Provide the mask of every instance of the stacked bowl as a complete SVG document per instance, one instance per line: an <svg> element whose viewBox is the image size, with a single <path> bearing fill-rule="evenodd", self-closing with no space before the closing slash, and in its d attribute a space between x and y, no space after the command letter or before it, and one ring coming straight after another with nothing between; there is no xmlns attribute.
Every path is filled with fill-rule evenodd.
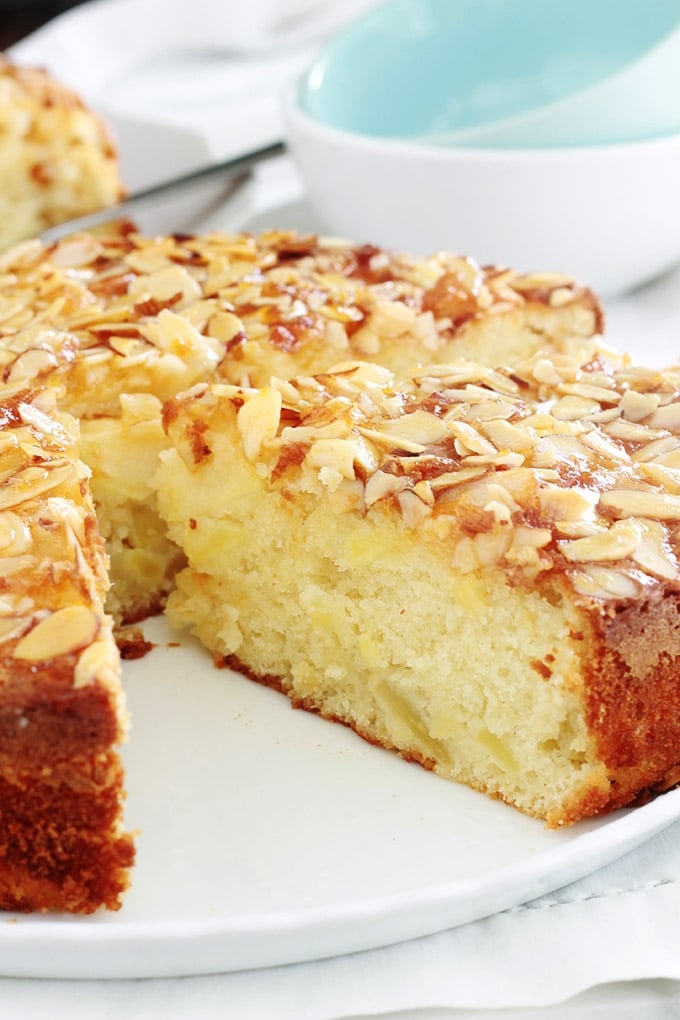
<svg viewBox="0 0 680 1020"><path fill-rule="evenodd" d="M324 229L356 239L426 254L442 247L474 255L479 261L577 275L607 296L645 283L680 262L680 2L671 0L570 0L569 5L533 0L384 0L328 43L285 99L288 141L305 183L308 197Z"/></svg>

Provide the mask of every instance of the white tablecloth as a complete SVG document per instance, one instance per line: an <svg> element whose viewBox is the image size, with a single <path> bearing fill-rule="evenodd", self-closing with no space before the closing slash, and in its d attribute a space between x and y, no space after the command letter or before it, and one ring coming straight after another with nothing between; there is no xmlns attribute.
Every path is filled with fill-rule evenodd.
<svg viewBox="0 0 680 1020"><path fill-rule="evenodd" d="M558 893L478 922L408 943L342 958L251 972L161 980L96 982L0 980L2 1015L15 1019L39 1016L72 1020L149 1017L236 1020L322 1020L379 1015L424 1020L483 1015L489 1009L498 1017L544 1016L549 1005L557 1017L671 1016L680 1014L680 823L676 823L634 852ZM56 75L78 88L90 102L116 115L141 117L197 132L212 157L237 152L280 135L278 96L284 85L303 67L320 41L345 18L367 6L370 0L334 4L318 0L189 0L96 0L54 21L14 48L15 59L49 66ZM673 273L641 292L613 302L608 309L608 338L619 347L635 347L656 364L677 358L680 332L680 273ZM288 164L260 174L254 199L258 218L266 220L268 204L289 205L289 215L307 216L299 182Z"/></svg>

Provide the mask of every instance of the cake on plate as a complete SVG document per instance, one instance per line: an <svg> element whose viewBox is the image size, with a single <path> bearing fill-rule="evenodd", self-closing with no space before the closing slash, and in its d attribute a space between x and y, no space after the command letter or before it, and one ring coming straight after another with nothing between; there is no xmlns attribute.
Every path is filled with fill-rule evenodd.
<svg viewBox="0 0 680 1020"><path fill-rule="evenodd" d="M188 559L166 608L171 623L191 629L218 660L286 693L294 704L349 725L367 739L558 826L621 806L678 780L680 747L680 370L648 371L604 351L583 365L570 356L538 354L511 369L490 369L468 361L422 367L401 379L383 367L352 361L313 377L273 381L260 389L204 383L165 405L164 420L172 446L161 454L156 482L160 512Z"/></svg>
<svg viewBox="0 0 680 1020"><path fill-rule="evenodd" d="M10 742L1 774L15 815L0 853L0 907L81 911L118 906L134 851L121 826L122 791L118 750L126 720L111 626L141 619L170 602L170 620L197 631L214 656L288 692L294 702L347 722L363 735L558 824L623 803L650 786L668 781L676 747L671 715L659 723L660 703L672 704L675 655L667 641L674 605L674 375L637 371L599 346L602 310L590 290L563 276L526 276L445 253L419 260L369 247L286 232L145 237L128 226L98 235L80 234L49 246L32 239L0 255L0 374L8 405L0 435L10 453L0 490L10 502L28 486L30 508L7 505L4 585L0 603ZM499 614L494 634L515 604L519 618L536 609L529 676L523 648L483 689L482 656L467 680L444 682L433 636L461 625L461 657L472 621ZM646 659L638 664L655 698L615 697L600 673L585 681L585 651L610 658L620 678L628 667L610 643L618 619L634 661L652 604L662 656L652 684ZM542 780L532 780L519 735L505 733L501 716L517 717L504 680L536 695ZM271 585L273 632L267 636L241 573L245 568ZM626 481L652 499L629 519L604 503ZM214 508L222 473L244 502L228 519ZM303 537L299 575L290 575L286 544L294 527ZM597 538L627 552L624 563L588 550ZM277 644L284 622L277 599L291 594L289 643ZM40 564L50 562L67 588L47 591ZM463 706L459 730L444 733L448 703ZM439 584L436 616L419 618ZM400 579L414 595L405 605L394 595ZM244 532L243 514L252 502L252 527ZM608 720L592 720L600 698ZM539 781L556 789L536 795Z"/></svg>

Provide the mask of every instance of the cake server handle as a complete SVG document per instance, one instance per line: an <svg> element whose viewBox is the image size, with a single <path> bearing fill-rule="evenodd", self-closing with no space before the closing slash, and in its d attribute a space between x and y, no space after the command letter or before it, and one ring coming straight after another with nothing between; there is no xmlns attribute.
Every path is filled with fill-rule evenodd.
<svg viewBox="0 0 680 1020"><path fill-rule="evenodd" d="M270 144L201 168L151 186L132 194L121 202L48 228L40 236L42 241L49 244L78 231L91 229L113 220L133 215L160 198L187 191L204 183L223 178L227 181L233 180L236 185L246 180L257 164L284 154L286 150L285 142L277 141Z"/></svg>

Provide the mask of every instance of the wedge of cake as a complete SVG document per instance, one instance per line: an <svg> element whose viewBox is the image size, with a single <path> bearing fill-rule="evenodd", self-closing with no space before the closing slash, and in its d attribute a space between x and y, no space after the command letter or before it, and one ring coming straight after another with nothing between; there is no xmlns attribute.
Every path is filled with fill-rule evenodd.
<svg viewBox="0 0 680 1020"><path fill-rule="evenodd" d="M680 370L648 371L604 351L585 365L566 355L537 355L512 369L493 370L468 361L422 367L402 381L382 367L351 361L322 374L255 388L203 384L168 404L163 417L172 447L161 454L156 482L160 511L189 560L166 607L171 622L194 632L218 660L286 693L293 703L349 725L364 737L558 826L623 805L678 779L680 756Z"/></svg>
<svg viewBox="0 0 680 1020"><path fill-rule="evenodd" d="M121 831L123 783L118 747L127 729L117 649L103 604L108 585L104 547L99 535L88 487L88 470L78 458L78 426L74 419L57 411L55 389L28 388L11 380L0 387L0 733L0 909L18 911L53 909L87 914L103 904L115 910L127 885L134 852L131 838Z"/></svg>
<svg viewBox="0 0 680 1020"><path fill-rule="evenodd" d="M0 53L0 249L37 234L53 225L115 203L124 196L114 141L107 125L78 95L58 82L43 69L16 66Z"/></svg>
<svg viewBox="0 0 680 1020"><path fill-rule="evenodd" d="M80 235L48 247L31 240L0 257L0 367L17 377L24 365L43 360L43 377L58 374L65 391L61 406L80 420L83 457L93 472L92 485L99 522L111 560L112 586L107 606L118 621L134 621L161 609L184 555L169 541L149 484L159 450L165 445L160 416L161 403L197 382L214 379L265 385L271 377L323 371L346 356L374 360L400 371L475 350L477 360L506 365L539 349L584 352L602 327L602 311L594 294L567 277L523 276L510 271L478 267L474 261L443 253L423 262L371 248L275 230L256 237L247 234L145 237L127 229L100 236ZM69 353L53 368L49 351Z"/></svg>

